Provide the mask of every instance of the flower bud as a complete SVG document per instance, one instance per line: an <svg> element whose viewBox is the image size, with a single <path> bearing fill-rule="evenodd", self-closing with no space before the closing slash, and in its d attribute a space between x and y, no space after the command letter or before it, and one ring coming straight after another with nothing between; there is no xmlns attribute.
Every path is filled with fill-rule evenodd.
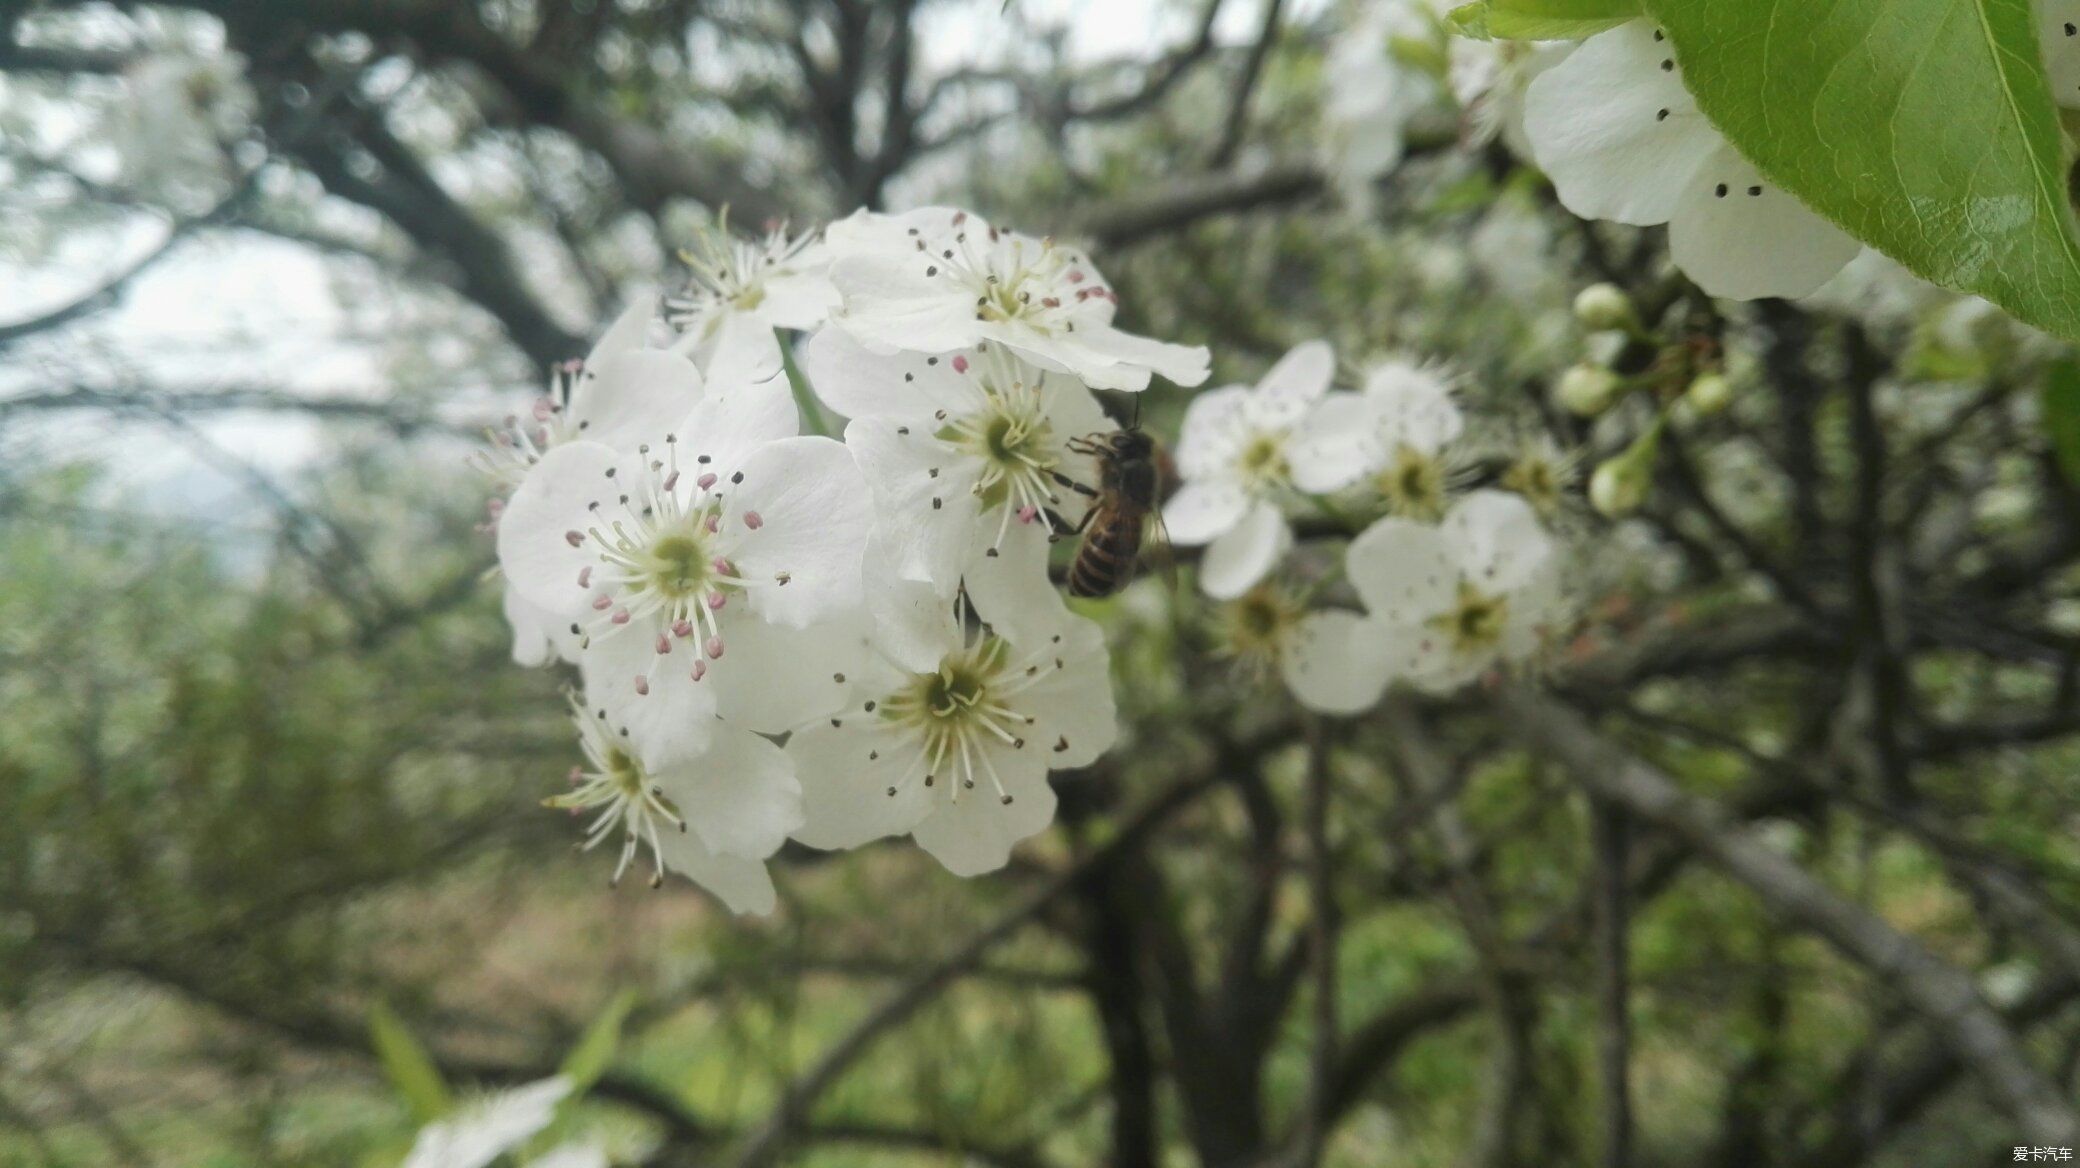
<svg viewBox="0 0 2080 1168"><path fill-rule="evenodd" d="M1661 422L1657 420L1656 424L1640 435L1628 449L1598 465L1592 475L1589 487L1589 502L1598 512L1610 518L1619 518L1630 514L1643 505L1651 489L1654 463L1658 449Z"/></svg>
<svg viewBox="0 0 2080 1168"><path fill-rule="evenodd" d="M1561 406L1579 417L1594 417L1609 409L1622 393L1623 386L1619 377L1609 370L1592 364L1580 363L1569 368L1561 377L1556 387L1556 397Z"/></svg>
<svg viewBox="0 0 2080 1168"><path fill-rule="evenodd" d="M1648 477L1637 472L1633 463L1622 455L1598 465L1592 475L1589 487L1589 502L1599 513L1611 518L1621 518L1637 510L1644 502L1648 492Z"/></svg>
<svg viewBox="0 0 2080 1168"><path fill-rule="evenodd" d="M1622 290L1610 283L1597 283L1584 288L1574 297L1573 308L1575 315L1584 327L1596 331L1628 328L1635 322L1633 304Z"/></svg>
<svg viewBox="0 0 2080 1168"><path fill-rule="evenodd" d="M1701 374L1690 383L1682 400L1696 416L1707 416L1721 412L1731 403L1733 394L1730 380L1722 373L1714 371Z"/></svg>

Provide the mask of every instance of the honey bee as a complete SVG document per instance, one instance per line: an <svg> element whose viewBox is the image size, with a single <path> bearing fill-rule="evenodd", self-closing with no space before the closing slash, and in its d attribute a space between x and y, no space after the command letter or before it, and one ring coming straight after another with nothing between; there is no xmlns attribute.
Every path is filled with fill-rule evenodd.
<svg viewBox="0 0 2080 1168"><path fill-rule="evenodd" d="M1135 425L1125 429L1073 439L1068 445L1071 450L1097 459L1100 480L1095 488L1056 475L1059 482L1093 500L1081 521L1066 531L1082 537L1067 574L1068 593L1073 596L1095 598L1112 595L1132 580L1150 526L1161 528L1159 508L1168 459L1154 438Z"/></svg>

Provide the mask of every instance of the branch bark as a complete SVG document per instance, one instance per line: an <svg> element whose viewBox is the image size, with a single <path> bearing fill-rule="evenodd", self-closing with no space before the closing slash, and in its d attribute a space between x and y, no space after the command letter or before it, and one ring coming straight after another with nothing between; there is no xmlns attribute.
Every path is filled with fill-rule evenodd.
<svg viewBox="0 0 2080 1168"><path fill-rule="evenodd" d="M1969 977L1881 919L1830 890L1798 866L1732 823L1718 806L1683 791L1665 774L1603 740L1580 716L1520 684L1501 689L1495 700L1508 725L1528 744L1559 759L1585 788L1685 841L1705 859L1749 888L1773 911L1813 933L1890 984L1939 1029L1956 1055L1978 1074L1999 1106L2008 1113L2031 1141L2058 1144L2080 1140L2080 1116L2030 1058Z"/></svg>

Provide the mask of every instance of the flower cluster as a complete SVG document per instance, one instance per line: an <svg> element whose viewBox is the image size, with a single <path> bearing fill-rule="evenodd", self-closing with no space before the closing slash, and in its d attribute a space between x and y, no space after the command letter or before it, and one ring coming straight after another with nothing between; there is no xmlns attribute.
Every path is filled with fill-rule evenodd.
<svg viewBox="0 0 2080 1168"><path fill-rule="evenodd" d="M1544 646L1564 616L1556 544L1540 520L1556 513L1570 485L1571 465L1547 439L1527 443L1498 474L1500 489L1465 491L1469 468L1462 445L1466 422L1444 367L1397 357L1374 363L1357 391L1334 390L1335 360L1327 344L1314 340L1292 349L1254 387L1232 386L1200 394L1187 410L1176 457L1183 483L1163 512L1172 538L1181 545L1205 545L1198 572L1201 590L1225 602L1222 639L1229 652L1258 669L1276 669L1302 704L1326 713L1352 713L1370 707L1394 681L1434 692L1449 691L1499 666L1525 662ZM1347 546L1340 575L1359 607L1322 605L1339 583L1332 571L1300 585L1276 578L1294 544L1293 513L1311 514L1332 528L1350 529L1352 516L1374 517Z"/></svg>
<svg viewBox="0 0 2080 1168"><path fill-rule="evenodd" d="M740 911L767 912L776 900L765 862L790 837L819 848L908 833L957 874L990 871L1053 817L1049 771L1089 764L1116 735L1106 645L1098 627L1070 612L1048 578L1048 537L1079 523L1100 482L1093 441L1114 429L1090 389L1142 390L1154 374L1192 385L1207 375L1207 351L1142 339L1113 326L1117 297L1080 250L996 227L964 212L934 208L903 215L856 214L816 236L712 237L683 255L692 275L680 295L639 299L582 360L560 368L529 416L509 419L479 461L499 485L492 516L517 661L572 663L582 684L570 701L585 761L550 804L588 818L584 845L616 845L615 882L647 855L653 885L679 871ZM806 383L791 380L782 345L796 346ZM842 441L823 434L825 409L845 418Z"/></svg>

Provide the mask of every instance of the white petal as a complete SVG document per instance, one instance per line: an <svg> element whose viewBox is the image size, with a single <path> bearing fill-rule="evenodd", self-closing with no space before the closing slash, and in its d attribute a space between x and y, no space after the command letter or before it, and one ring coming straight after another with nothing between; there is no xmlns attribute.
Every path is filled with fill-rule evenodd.
<svg viewBox="0 0 2080 1168"><path fill-rule="evenodd" d="M2080 109L2080 0L2039 0L2038 16L2049 81L2055 102L2068 109Z"/></svg>
<svg viewBox="0 0 2080 1168"><path fill-rule="evenodd" d="M1195 395L1188 405L1180 429L1176 455L1180 474L1187 482L1229 473L1243 443L1249 437L1251 388L1242 386L1226 386Z"/></svg>
<svg viewBox="0 0 2080 1168"><path fill-rule="evenodd" d="M1015 751L1005 745L988 746L991 764L1013 801L1006 805L985 777L979 775L975 789L963 791L957 802L943 794L934 794L932 813L912 830L915 840L954 874L968 878L1004 867L1015 844L1038 833L1052 823L1057 797L1047 782L1047 764L1028 750Z"/></svg>
<svg viewBox="0 0 2080 1168"><path fill-rule="evenodd" d="M1700 113L1682 83L1672 48L1649 21L1637 20L1596 35L1529 85L1524 123L1539 164L1551 178L1564 205L1578 216L1638 225L1660 224L1670 218L1692 173L1724 140Z"/></svg>
<svg viewBox="0 0 2080 1168"><path fill-rule="evenodd" d="M1206 347L1169 343L1127 333L1113 327L1087 327L1080 322L1076 331L1060 333L1044 340L1006 338L1014 346L1056 361L1085 380L1091 387L1135 391L1146 389L1152 372L1186 388L1204 383L1210 371L1210 353Z"/></svg>
<svg viewBox="0 0 2080 1168"><path fill-rule="evenodd" d="M880 549L878 537L871 543L865 570L868 613L873 623L873 642L879 653L908 672L934 671L945 656L961 644L962 631L954 621L952 606L929 584L897 579Z"/></svg>
<svg viewBox="0 0 2080 1168"><path fill-rule="evenodd" d="M1386 654L1392 679L1431 693L1449 694L1472 682L1495 663L1495 654L1492 649L1471 653L1461 652L1431 630L1420 626L1405 626L1390 630Z"/></svg>
<svg viewBox="0 0 2080 1168"><path fill-rule="evenodd" d="M421 1130L402 1168L482 1168L543 1130L555 1117L557 1105L572 1092L572 1080L558 1075L471 1102Z"/></svg>
<svg viewBox="0 0 2080 1168"><path fill-rule="evenodd" d="M702 348L701 367L720 392L766 384L783 375L784 361L779 341L769 323L757 315L732 312L725 315L717 326L714 335ZM784 393L786 386L777 387Z"/></svg>
<svg viewBox="0 0 2080 1168"><path fill-rule="evenodd" d="M780 734L840 711L849 695L846 677L858 675L867 660L867 623L864 613L851 613L801 629L771 624L728 608L722 623L723 657L711 661L707 681L715 685L717 713L729 724L764 733Z"/></svg>
<svg viewBox="0 0 2080 1168"><path fill-rule="evenodd" d="M1112 747L1118 735L1117 714L1103 629L1090 620L1072 616L1055 624L1060 640L1028 634L1023 640L1012 638L1013 660L1030 660L1038 650L1041 676L1015 698L1017 709L1037 719L1025 734L1024 752L1038 752L1050 770L1087 766Z"/></svg>
<svg viewBox="0 0 2080 1168"><path fill-rule="evenodd" d="M740 464L741 479L726 494L721 522L728 557L746 583L754 611L777 623L800 627L836 616L862 603L862 564L872 524L866 485L850 452L840 443L821 437L794 437L770 443ZM756 512L759 526L753 531L748 516Z"/></svg>
<svg viewBox="0 0 2080 1168"><path fill-rule="evenodd" d="M690 832L664 832L659 839L667 869L687 877L718 897L736 914L768 915L776 905L776 893L764 861L720 854L707 849L698 835Z"/></svg>
<svg viewBox="0 0 2080 1168"><path fill-rule="evenodd" d="M1518 494L1494 490L1482 490L1468 494L1456 504L1440 526L1447 539L1457 543L1456 555L1463 577L1487 592L1513 592L1550 560L1555 548L1532 507Z"/></svg>
<svg viewBox="0 0 2080 1168"><path fill-rule="evenodd" d="M1309 709L1332 715L1350 715L1370 708L1381 696L1389 678L1388 633L1383 624L1347 611L1333 610L1309 614L1284 647L1280 661L1282 677L1298 701Z"/></svg>
<svg viewBox="0 0 2080 1168"><path fill-rule="evenodd" d="M585 358L586 367L595 367L612 355L646 347L652 327L657 318L657 297L654 292L646 291L632 297L629 304L600 338Z"/></svg>
<svg viewBox="0 0 2080 1168"><path fill-rule="evenodd" d="M818 328L840 304L840 297L826 274L827 263L811 270L809 249L795 257L796 270L772 273L763 280L764 298L759 307L759 314L776 326L797 330Z"/></svg>
<svg viewBox="0 0 2080 1168"><path fill-rule="evenodd" d="M1738 299L1805 296L1839 272L1861 249L1861 244L1779 187L1769 183L1729 143L1698 168L1670 222L1670 251L1677 265L1708 294Z"/></svg>
<svg viewBox="0 0 2080 1168"><path fill-rule="evenodd" d="M569 420L580 436L624 451L669 432L703 398L704 380L698 367L688 358L662 349L638 349L611 354L595 365L588 364L580 374L569 405Z"/></svg>
<svg viewBox="0 0 2080 1168"><path fill-rule="evenodd" d="M1373 406L1357 393L1338 392L1324 396L1306 416L1293 438L1290 455L1293 484L1304 492L1326 494L1345 488L1380 466L1379 444L1371 438L1378 419Z"/></svg>
<svg viewBox="0 0 2080 1168"><path fill-rule="evenodd" d="M1312 340L1296 346L1285 354L1261 378L1256 388L1259 396L1287 403L1296 418L1327 392L1334 376L1335 360L1333 349L1326 341Z"/></svg>
<svg viewBox="0 0 2080 1168"><path fill-rule="evenodd" d="M1404 359L1394 359L1377 364L1368 374L1364 395L1378 416L1378 437L1383 451L1390 452L1404 445L1425 453L1434 453L1461 434L1465 421L1452 396L1450 382L1440 369Z"/></svg>
<svg viewBox="0 0 2080 1168"><path fill-rule="evenodd" d="M1292 533L1277 505L1260 500L1253 504L1238 523L1207 546L1199 565L1199 582L1203 591L1216 599L1233 599L1240 596L1268 575L1291 546Z"/></svg>
<svg viewBox="0 0 2080 1168"><path fill-rule="evenodd" d="M669 653L656 653L657 627L630 625L595 636L578 656L588 704L604 712L607 723L624 734L631 751L646 769L655 771L699 756L709 748L719 727L716 719L717 681L701 663L699 637L671 638ZM704 675L697 682L693 675L697 670Z"/></svg>
<svg viewBox="0 0 2080 1168"><path fill-rule="evenodd" d="M833 320L867 345L924 352L947 352L972 346L982 334L974 317L973 302L933 256L913 250L884 253L848 254L833 262L832 279L843 297L843 306Z"/></svg>
<svg viewBox="0 0 2080 1168"><path fill-rule="evenodd" d="M512 656L516 663L531 668L546 665L552 658L575 663L578 638L569 632L569 621L526 600L517 590L509 585L503 589L503 612L513 632Z"/></svg>
<svg viewBox="0 0 2080 1168"><path fill-rule="evenodd" d="M956 370L952 355L930 357L915 352L876 353L842 328L826 327L814 334L802 347L801 366L817 396L830 408L851 419L884 419L920 425L931 420L935 411L967 412L978 399L970 374Z"/></svg>
<svg viewBox="0 0 2080 1168"><path fill-rule="evenodd" d="M803 822L802 794L791 759L770 740L744 730L720 728L708 749L696 758L649 772L654 783L661 789L709 852L759 861L774 853Z"/></svg>
<svg viewBox="0 0 2080 1168"><path fill-rule="evenodd" d="M973 490L979 468L932 436L884 419L856 419L847 426L844 445L852 452L872 494L883 544L900 578L930 582L949 597L957 587L979 523L980 501Z"/></svg>
<svg viewBox="0 0 2080 1168"><path fill-rule="evenodd" d="M977 613L1013 642L1053 632L1070 615L1062 593L1050 579L1048 529L1042 520L1026 525L1013 518L1003 540L992 547L994 527L972 539L964 574L968 595Z"/></svg>
<svg viewBox="0 0 2080 1168"><path fill-rule="evenodd" d="M786 748L803 788L805 819L794 838L808 846L826 849L851 848L877 838L909 832L930 813L935 792L922 784L921 746L912 738L879 730L870 714L858 713L839 729L826 724L811 725L791 735Z"/></svg>
<svg viewBox="0 0 2080 1168"><path fill-rule="evenodd" d="M730 386L717 382L705 398L670 431L676 436L678 465L689 480L707 471L726 477L756 450L776 440L795 437L800 431L799 411L783 380L757 384ZM651 440L654 458L660 444L661 434Z"/></svg>
<svg viewBox="0 0 2080 1168"><path fill-rule="evenodd" d="M1434 527L1389 517L1373 524L1352 541L1346 553L1346 574L1372 617L1393 626L1417 626L1455 603L1460 567L1456 543Z"/></svg>
<svg viewBox="0 0 2080 1168"><path fill-rule="evenodd" d="M1241 488L1225 482L1188 482L1163 505L1162 518L1172 542L1180 546L1196 546L1205 544L1234 528L1250 509L1251 499Z"/></svg>
<svg viewBox="0 0 2080 1168"><path fill-rule="evenodd" d="M606 490L621 458L613 448L587 441L572 441L549 450L513 494L499 519L496 541L500 566L509 582L529 603L565 619L584 613L589 592L577 583L581 571L599 563L595 547L583 539L583 532L593 525L590 503L612 504L615 496ZM580 544L575 547L569 537L572 532L580 533Z"/></svg>

